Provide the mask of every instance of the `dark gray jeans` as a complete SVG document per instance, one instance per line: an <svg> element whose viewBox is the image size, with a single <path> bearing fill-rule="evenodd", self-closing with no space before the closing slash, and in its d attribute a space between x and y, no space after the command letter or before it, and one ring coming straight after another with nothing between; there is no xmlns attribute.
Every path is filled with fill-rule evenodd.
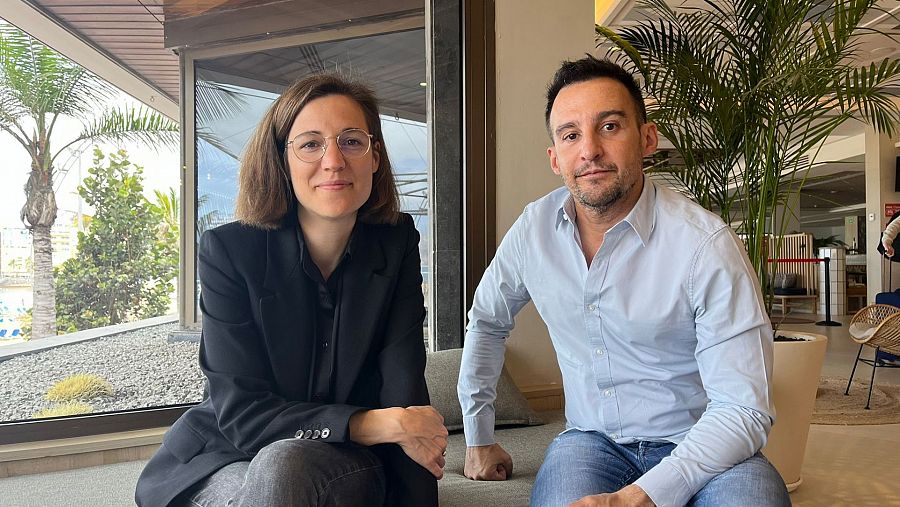
<svg viewBox="0 0 900 507"><path fill-rule="evenodd" d="M235 462L220 469L181 495L181 505L190 507L297 506L363 506L382 505L385 499L386 483L383 467L379 459L368 449L350 444L330 444L307 440L287 439L275 442L265 447L250 461Z"/></svg>

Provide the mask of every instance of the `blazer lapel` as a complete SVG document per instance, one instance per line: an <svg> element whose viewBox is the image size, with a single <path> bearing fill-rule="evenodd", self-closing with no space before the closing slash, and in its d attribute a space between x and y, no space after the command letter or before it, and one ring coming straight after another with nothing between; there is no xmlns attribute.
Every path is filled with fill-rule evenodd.
<svg viewBox="0 0 900 507"><path fill-rule="evenodd" d="M390 277L380 273L385 268L385 255L382 243L367 224L360 223L354 242L351 261L343 275L337 346L337 377L335 385L335 400L339 402L347 399L360 373L360 369L373 344L373 340L386 304L391 281Z"/></svg>
<svg viewBox="0 0 900 507"><path fill-rule="evenodd" d="M314 340L313 313L316 309L316 303L303 277L300 262L300 249L296 234L297 225L295 214L291 213L293 220L287 220L281 228L269 232L267 236L267 259L264 286L271 294L260 298L260 315L264 330L267 350L273 369L274 379L281 391L288 399L303 400L308 399L309 375L300 372L310 372L313 366Z"/></svg>

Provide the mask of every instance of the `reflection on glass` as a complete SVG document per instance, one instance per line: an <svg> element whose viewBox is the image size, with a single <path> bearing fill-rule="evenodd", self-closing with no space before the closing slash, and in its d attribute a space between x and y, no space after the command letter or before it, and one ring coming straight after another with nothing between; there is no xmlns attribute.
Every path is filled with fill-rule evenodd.
<svg viewBox="0 0 900 507"><path fill-rule="evenodd" d="M204 110L197 106L197 237L205 230L232 221L237 190L237 176L240 154L266 110L285 87L298 78L313 72L330 71L357 78L371 86L380 100L382 128L401 200L401 210L412 215L420 235L423 283L427 304L429 252L427 153L427 126L425 122L425 91L424 30L410 31L306 46L271 49L264 52L229 56L195 62L197 100L205 100Z"/></svg>
<svg viewBox="0 0 900 507"><path fill-rule="evenodd" d="M265 110L289 82L313 72L332 71L370 83L381 101L383 130L400 194L402 210L412 215L422 238L420 245L424 292L428 290L429 243L427 157L427 129L425 117L425 49L423 29L298 47L277 48L255 53L198 61L195 71L197 238L206 230L233 220L239 155ZM198 341L178 341L178 324L173 316L148 321L146 326L7 360L2 351L22 344L22 330L33 302L29 279L34 267L30 256L31 236L14 219L0 223L0 397L0 422L4 422L90 413L102 413L196 402L202 398L204 380L197 364ZM148 201L121 211L123 222L130 216L159 215L159 223L138 237L163 237L172 245L178 245L178 204L175 193L167 191L178 184L164 186L160 195L145 191ZM76 256L77 233L89 230L92 210L82 210L80 203L74 212L61 205L59 218L51 234L55 264ZM169 286L166 281L152 280L136 284L136 291L151 292ZM175 304L131 316L127 320L175 313ZM125 180L122 171L106 179L111 189ZM115 268L104 268L102 275L114 275L126 270L122 260ZM87 175L88 163L77 167L78 180ZM160 253L147 243L133 251ZM109 149L99 167L108 166L112 160ZM105 241L111 252L123 242ZM59 196L78 194L67 186ZM125 172L132 175L139 172L131 163ZM10 187L22 188L24 180L17 183ZM144 177L152 175L150 166Z"/></svg>

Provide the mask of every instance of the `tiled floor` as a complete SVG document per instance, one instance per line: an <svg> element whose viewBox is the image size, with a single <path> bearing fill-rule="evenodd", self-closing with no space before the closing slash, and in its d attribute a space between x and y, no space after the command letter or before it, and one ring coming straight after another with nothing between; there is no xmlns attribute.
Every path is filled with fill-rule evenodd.
<svg viewBox="0 0 900 507"><path fill-rule="evenodd" d="M835 376L848 377L860 346L849 338L848 328L847 324L853 316L832 316L832 320L843 324L839 327L821 326L813 323L824 320L824 316L798 313L789 314L785 322L779 325L779 329L823 334L829 338L825 361L822 371L822 376ZM893 384L900 384L900 369L880 369L877 373L876 384L881 382ZM854 376L858 380L864 380L867 385L872 370L866 365L860 363ZM863 347L862 357L871 358L874 354L874 349L867 347ZM804 320L810 322L801 324L791 322L795 320ZM776 321L779 316L773 317Z"/></svg>
<svg viewBox="0 0 900 507"><path fill-rule="evenodd" d="M802 474L803 483L791 496L794 505L800 507L845 506L900 506L900 425L842 426L813 425L810 431ZM851 316L836 316L832 319L844 323L842 327L828 327L805 324L784 323L781 329L811 332L826 335L829 339L822 375L848 377L859 347L849 339L847 323ZM876 384L885 383L900 384L900 369L878 369ZM872 370L866 365L860 364L854 377L867 383ZM822 316L794 314L790 317L811 320L822 320ZM872 357L873 350L864 346L863 357ZM864 393L857 393L863 403Z"/></svg>

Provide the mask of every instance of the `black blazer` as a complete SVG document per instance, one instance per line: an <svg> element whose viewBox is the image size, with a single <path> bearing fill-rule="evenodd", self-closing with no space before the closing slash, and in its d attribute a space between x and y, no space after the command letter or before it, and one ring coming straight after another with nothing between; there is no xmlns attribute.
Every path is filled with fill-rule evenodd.
<svg viewBox="0 0 900 507"><path fill-rule="evenodd" d="M357 224L349 263L344 265L332 404L311 402L310 374L315 337L313 315L318 306L301 267L296 215L292 212L280 229L266 231L232 222L207 232L200 238L199 259L203 324L199 363L208 380L209 398L187 411L166 433L161 447L145 467L138 481L135 498L140 506L166 506L179 494L228 463L251 459L261 448L275 441L308 433L325 442L349 442L349 416L362 409L430 404L424 378L425 356L422 327L425 316L418 248L419 236L409 215L403 214L397 225ZM388 481L388 503L392 505L437 505L437 486L434 476L406 456L397 445L387 444L370 448L382 459Z"/></svg>

